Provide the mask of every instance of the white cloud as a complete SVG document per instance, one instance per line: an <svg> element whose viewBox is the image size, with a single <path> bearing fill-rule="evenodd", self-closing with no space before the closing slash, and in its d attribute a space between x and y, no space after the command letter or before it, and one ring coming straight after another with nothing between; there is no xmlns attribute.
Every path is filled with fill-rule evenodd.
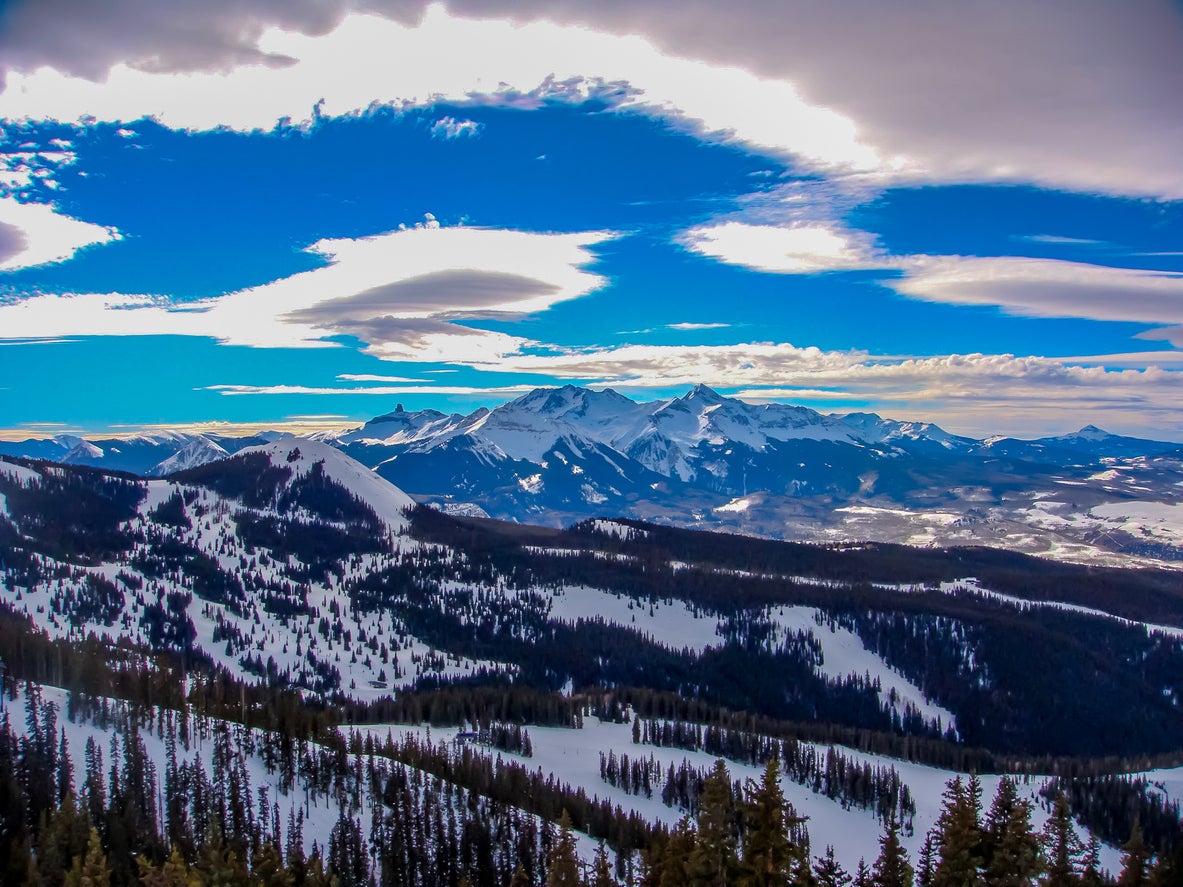
<svg viewBox="0 0 1183 887"><path fill-rule="evenodd" d="M48 205L21 202L12 197L0 197L0 271L31 267L65 260L84 247L119 239L119 233L113 228L92 224L63 215Z"/></svg>
<svg viewBox="0 0 1183 887"><path fill-rule="evenodd" d="M452 139L476 136L479 132L483 125L471 120L458 120L450 116L446 116L434 122L430 130L433 137L444 139Z"/></svg>
<svg viewBox="0 0 1183 887"><path fill-rule="evenodd" d="M756 76L738 67L708 64L662 53L641 37L622 37L540 21L520 25L501 20L470 20L451 15L441 6L432 6L416 26L371 15L349 15L333 31L317 37L272 28L259 37L257 48L266 57L292 60L284 66L247 65L225 70L180 73L115 64L100 83L69 75L49 66L8 74L8 87L0 97L0 117L74 121L87 116L109 121L132 121L149 115L174 128L205 130L226 126L239 130L270 129L281 119L310 120L315 105L322 114L334 116L366 109L375 103L424 104L442 99L461 101L477 95L518 96L519 105L530 106L529 94L553 93L571 98L584 96L599 83L628 83L632 88L624 99L625 107L682 121L697 129L797 157L811 166L837 170L875 171L898 167L903 161L885 159L861 139L851 119L803 99L789 81ZM447 65L423 65L429 58L448 58Z"/></svg>
<svg viewBox="0 0 1183 887"><path fill-rule="evenodd" d="M423 380L418 379L394 376L367 374L338 374L336 378L340 381L367 382L387 383L391 384L408 383L422 383Z"/></svg>
<svg viewBox="0 0 1183 887"><path fill-rule="evenodd" d="M682 322L676 323L668 324L666 328L679 331L693 331L730 328L732 324L720 322Z"/></svg>
<svg viewBox="0 0 1183 887"><path fill-rule="evenodd" d="M750 224L737 221L730 221L719 224L697 227L686 232L681 239L687 248L700 254L757 270L780 273L804 274L835 270L851 270L882 265L864 236L822 224L800 224L787 226Z"/></svg>
<svg viewBox="0 0 1183 887"><path fill-rule="evenodd" d="M468 386L410 385L371 387L319 387L313 386L221 384L203 388L227 396L258 395L354 395L387 396L416 394L429 395L485 395L489 396L508 395L514 396L533 390L537 386L529 385L481 387Z"/></svg>
<svg viewBox="0 0 1183 887"><path fill-rule="evenodd" d="M538 373L616 387L657 390L700 382L726 389L741 388L743 398L832 403L867 404L897 412L908 419L927 419L966 434L1031 433L1063 429L1065 413L1116 430L1178 437L1178 412L1183 409L1183 372L1164 368L1179 362L1165 359L1159 367L1150 361L1136 369L1114 369L1050 357L979 354L902 357L795 347L786 343L747 343L721 346L656 346L636 345L575 351L554 355L517 355L476 367L485 370Z"/></svg>
<svg viewBox="0 0 1183 887"><path fill-rule="evenodd" d="M998 306L1009 313L1032 317L1064 317L1148 323L1183 323L1183 273L1113 267L1057 260L1016 257L912 256L898 261L905 275L886 284L905 296L927 301L953 304Z"/></svg>
<svg viewBox="0 0 1183 887"><path fill-rule="evenodd" d="M144 295L114 294L40 295L0 306L0 340L112 335L179 335L208 337L229 344L257 347L330 347L329 336L356 336L367 344L369 352L382 357L437 361L490 361L519 350L526 340L503 333L475 330L453 321L489 316L513 316L543 311L555 303L586 295L605 281L584 268L593 258L588 248L612 236L606 233L540 234L508 230L434 227L427 225L364 238L319 241L308 249L326 258L328 265L264 285L199 302L174 303Z"/></svg>

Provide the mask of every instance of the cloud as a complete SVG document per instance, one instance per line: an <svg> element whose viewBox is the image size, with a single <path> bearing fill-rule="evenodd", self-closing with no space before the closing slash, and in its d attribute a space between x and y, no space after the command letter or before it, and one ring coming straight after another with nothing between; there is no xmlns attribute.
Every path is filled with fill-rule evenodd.
<svg viewBox="0 0 1183 887"><path fill-rule="evenodd" d="M1014 239L1030 242L1045 244L1079 246L1091 246L1102 245L1105 241L1085 238L1080 238L1049 234L1018 235Z"/></svg>
<svg viewBox="0 0 1183 887"><path fill-rule="evenodd" d="M1151 323L1183 323L1183 273L1114 267L1057 260L1014 257L912 256L898 261L905 276L885 283L901 294L921 300L951 304L997 306L1011 314L1032 317L1088 318L1093 320Z"/></svg>
<svg viewBox="0 0 1183 887"><path fill-rule="evenodd" d="M139 294L38 295L0 306L0 339L48 339L66 336L139 335L175 335L208 337L227 344L255 347L333 347L332 337L357 336L373 355L432 361L488 361L519 350L526 340L503 333L469 328L455 321L493 315L519 315L543 311L556 303L585 295L604 284L604 279L584 269L594 257L588 248L609 238L609 233L541 234L509 230L433 227L429 224L370 237L321 241L308 248L326 259L327 265L261 286L202 301L177 303Z"/></svg>
<svg viewBox="0 0 1183 887"><path fill-rule="evenodd" d="M691 251L729 263L767 272L802 274L839 270L853 270L881 265L865 236L818 224L803 224L786 226L749 224L738 220L694 228L682 235L681 241Z"/></svg>
<svg viewBox="0 0 1183 887"><path fill-rule="evenodd" d="M801 0L790 7L764 0L728 5L642 0L453 0L448 11L411 0L214 0L191 10L156 0L39 0L9 10L0 46L11 84L0 100L0 115L131 120L151 113L176 126L270 127L281 116L304 120L322 96L327 114L366 108L370 103L534 91L546 81L627 82L628 105L826 169L869 172L893 180L1029 182L1068 190L1183 198L1183 117L1177 114L1178 84L1183 76L1183 32L1177 7L1167 0L1145 0L1132 6L1097 0L1003 0L985 5L919 0L903 5L867 0ZM397 20L348 14L360 6ZM447 65L424 65L431 58L447 58Z"/></svg>
<svg viewBox="0 0 1183 887"><path fill-rule="evenodd" d="M368 382L391 383L410 383L415 384L422 383L423 380L418 379L394 376L367 374L339 374L335 377L340 381Z"/></svg>
<svg viewBox="0 0 1183 887"><path fill-rule="evenodd" d="M530 385L483 387L469 386L409 385L370 387L319 387L313 386L221 384L202 388L227 396L260 395L315 395L320 396L353 395L386 396L417 394L430 395L477 395L488 396L509 395L513 396L533 390L538 386Z"/></svg>
<svg viewBox="0 0 1183 887"><path fill-rule="evenodd" d="M782 400L857 405L869 403L912 419L928 419L967 434L1026 433L1061 430L1065 413L1126 432L1178 436L1178 416L1183 407L1183 372L1147 364L1135 369L1115 369L1049 357L979 354L908 357L796 347L787 343L746 343L733 345L656 346L640 345L578 350L549 355L518 355L475 367L484 370L535 373L620 388L662 390L702 382L725 389L740 389L744 399ZM1164 365L1178 365L1178 360L1163 361Z"/></svg>
<svg viewBox="0 0 1183 887"><path fill-rule="evenodd" d="M433 137L447 140L474 136L478 134L483 125L471 120L458 120L450 116L445 116L434 123L430 131Z"/></svg>
<svg viewBox="0 0 1183 887"><path fill-rule="evenodd" d="M1019 256L984 257L951 255L889 256L876 250L866 235L825 224L759 225L735 221L688 230L679 240L691 250L723 262L770 273L807 274L837 270L884 269L895 273L882 283L903 296L934 303L998 307L1011 314L1028 317L1075 318L1136 323L1183 324L1183 273ZM1179 332L1169 328L1156 337L1180 344Z"/></svg>
<svg viewBox="0 0 1183 887"><path fill-rule="evenodd" d="M692 331L730 328L732 325L728 323L718 322L697 323L693 322L669 323L666 328L679 331Z"/></svg>
<svg viewBox="0 0 1183 887"><path fill-rule="evenodd" d="M49 205L20 202L14 197L0 197L0 272L62 261L69 258L82 248L119 239L119 233L113 228L93 224L62 215Z"/></svg>
<svg viewBox="0 0 1183 887"><path fill-rule="evenodd" d="M224 126L240 130L269 129L282 119L307 121L316 113L333 116L365 110L375 104L424 104L491 96L521 107L537 106L547 96L578 102L610 83L629 84L629 89L612 89L621 106L675 120L692 129L790 155L821 169L874 171L892 165L861 140L850 118L802 99L791 82L758 77L736 66L714 65L662 53L644 38L616 36L543 21L517 24L504 20L471 20L451 15L441 6L432 6L414 26L371 15L349 15L328 33L312 37L295 30L256 30L249 60L286 60L284 65L240 64L233 53L210 56L208 71L191 64L138 66L121 60L110 65L101 81L70 75L80 67L54 56L54 67L14 64L0 100L0 117L74 121L87 116L106 121L132 121L149 115L174 128L206 130ZM448 58L448 65L423 65L424 58ZM198 67L193 73L175 73L187 67Z"/></svg>

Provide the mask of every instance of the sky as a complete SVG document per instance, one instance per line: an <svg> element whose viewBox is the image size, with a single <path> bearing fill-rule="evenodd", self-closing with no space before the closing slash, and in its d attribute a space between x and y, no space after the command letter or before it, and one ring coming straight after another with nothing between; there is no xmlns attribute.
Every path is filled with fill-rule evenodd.
<svg viewBox="0 0 1183 887"><path fill-rule="evenodd" d="M746 400L795 402L827 413L870 409L890 418L933 421L958 434L1038 436L1094 424L1118 433L1183 441L1183 4L1166 0L1016 0L951 4L941 0L753 0L727 5L699 0L487 0L425 5L407 0L0 0L0 437L18 439L72 431L101 435L167 428L244 432L344 427L402 405L468 413L546 385L608 386L638 400L678 395L697 382Z"/></svg>

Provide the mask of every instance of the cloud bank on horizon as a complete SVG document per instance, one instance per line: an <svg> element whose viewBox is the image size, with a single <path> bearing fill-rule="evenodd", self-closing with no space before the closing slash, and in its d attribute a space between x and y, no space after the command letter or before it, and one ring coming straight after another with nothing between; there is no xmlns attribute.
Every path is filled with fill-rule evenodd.
<svg viewBox="0 0 1183 887"><path fill-rule="evenodd" d="M20 0L0 10L0 346L2 430L269 421L295 415L369 416L366 397L400 397L412 405L493 403L533 386L576 380L662 395L698 381L753 399L785 399L825 409L868 408L969 433L1043 434L1088 424L1181 440L1183 346L1183 11L1168 1L962 4L751 0L729 9L703 2L457 2L218 0L190 10L156 0Z"/></svg>

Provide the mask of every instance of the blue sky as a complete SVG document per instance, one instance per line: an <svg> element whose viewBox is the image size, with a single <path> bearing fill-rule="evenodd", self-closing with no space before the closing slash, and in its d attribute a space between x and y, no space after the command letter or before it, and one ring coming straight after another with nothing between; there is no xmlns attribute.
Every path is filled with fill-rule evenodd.
<svg viewBox="0 0 1183 887"><path fill-rule="evenodd" d="M379 5L362 13L342 5L313 18L271 2L213 4L208 17L144 15L152 0L110 0L88 5L12 3L0 10L0 234L0 435L17 438L70 430L123 433L145 428L311 428L351 424L395 405L467 411L545 384L610 385L639 399L677 394L699 380L746 399L795 401L826 412L868 408L896 418L933 420L959 433L1039 435L1093 424L1129 433L1183 440L1183 165L1176 94L1163 87L1183 66L1183 15L1175 4L1131 4L1117 22L1109 4L1014 5L1014 20L978 21L979 10L939 16L923 1L895 10L853 2L871 21L856 25L814 3L742 5L723 29L710 8L672 25L663 4L558 4L537 21L520 5L511 26L494 7ZM71 28L90 37L86 52L67 51Z"/></svg>

